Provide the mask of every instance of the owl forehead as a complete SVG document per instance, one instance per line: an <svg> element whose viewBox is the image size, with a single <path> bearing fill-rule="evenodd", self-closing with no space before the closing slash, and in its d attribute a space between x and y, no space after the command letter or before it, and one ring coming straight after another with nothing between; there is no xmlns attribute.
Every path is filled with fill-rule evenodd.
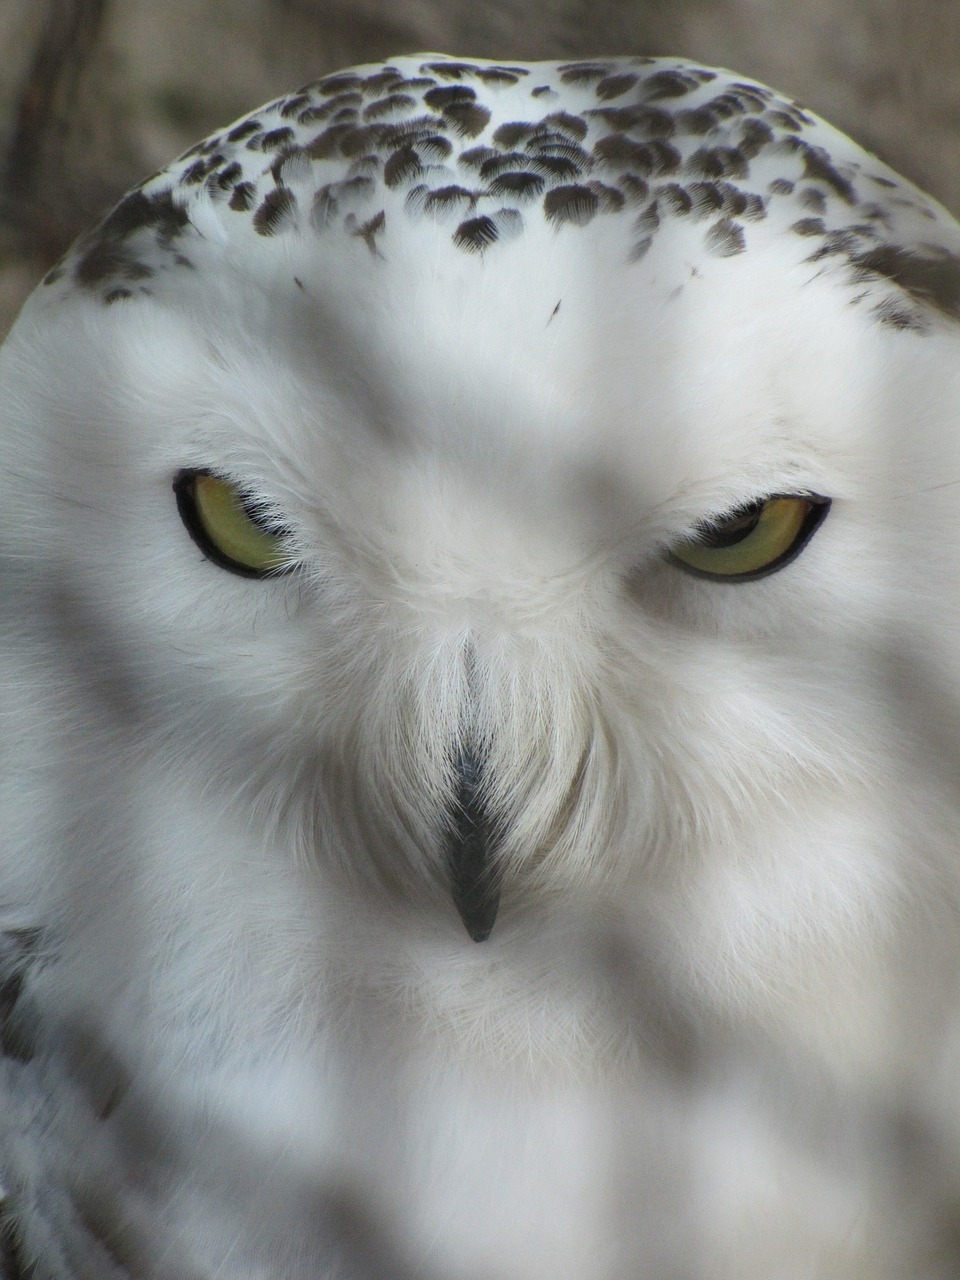
<svg viewBox="0 0 960 1280"><path fill-rule="evenodd" d="M894 282L901 297L875 307L881 323L923 329L919 302L960 317L960 235L953 221L879 162L805 110L760 84L677 59L601 59L588 62L507 64L422 55L341 72L279 99L210 137L128 195L47 277L47 283L82 289L109 305L151 294L168 271L206 270L226 244L268 258L280 244L315 240L332 254L343 253L345 238L359 244L387 272L392 248L412 223L424 223L451 254L490 260L506 244L544 227L560 237L606 226L628 264L643 259L667 225L687 222L705 259L738 257L771 228L791 241L799 258L847 267L856 280Z"/></svg>

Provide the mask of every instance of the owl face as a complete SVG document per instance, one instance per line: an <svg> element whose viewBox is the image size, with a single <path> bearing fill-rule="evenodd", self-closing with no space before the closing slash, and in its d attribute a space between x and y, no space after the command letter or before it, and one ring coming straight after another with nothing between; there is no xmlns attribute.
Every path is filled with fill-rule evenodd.
<svg viewBox="0 0 960 1280"><path fill-rule="evenodd" d="M797 104L732 74L666 58L510 65L424 55L326 77L217 133L131 193L74 247L28 302L0 355L0 1187L10 1186L22 1251L52 1276L125 1274L478 1276L779 1275L870 1254L859 1275L939 1275L901 1259L939 1231L879 1173L876 1152L936 1098L938 1134L955 1112L942 990L956 986L957 656L959 227L944 210Z"/></svg>
<svg viewBox="0 0 960 1280"><path fill-rule="evenodd" d="M73 799L51 807L38 784L21 869L41 845L88 844L75 894L85 904L92 874L157 903L159 939L182 927L174 884L209 894L241 864L272 887L261 924L310 933L317 897L340 895L359 919L417 931L458 954L470 938L504 948L585 904L661 932L684 978L734 1004L779 999L873 935L864 922L890 913L932 805L922 783L915 788L924 820L889 795L911 771L908 726L889 690L888 652L909 632L934 645L956 612L956 589L942 575L957 533L949 499L929 486L956 461L946 410L954 400L952 284L960 231L944 213L848 140L759 85L664 60L518 67L406 59L321 82L214 136L130 196L47 277L5 348L4 533L14 576L10 629L27 640L12 662L12 684L28 690L16 729L90 800L92 829L77 837ZM249 911L232 888L220 943Z"/></svg>

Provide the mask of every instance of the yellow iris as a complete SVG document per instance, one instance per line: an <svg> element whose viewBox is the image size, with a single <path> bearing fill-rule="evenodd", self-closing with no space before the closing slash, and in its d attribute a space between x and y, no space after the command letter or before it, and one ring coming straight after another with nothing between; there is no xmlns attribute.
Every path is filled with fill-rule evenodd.
<svg viewBox="0 0 960 1280"><path fill-rule="evenodd" d="M829 500L811 495L771 496L703 526L694 536L670 547L670 558L695 574L715 579L748 580L774 571L784 566L798 554L823 519L829 506Z"/></svg>
<svg viewBox="0 0 960 1280"><path fill-rule="evenodd" d="M201 472L181 474L175 487L181 515L195 541L213 562L242 575L259 577L291 566L285 550L285 530L269 522L254 506L247 502L235 486L221 477Z"/></svg>

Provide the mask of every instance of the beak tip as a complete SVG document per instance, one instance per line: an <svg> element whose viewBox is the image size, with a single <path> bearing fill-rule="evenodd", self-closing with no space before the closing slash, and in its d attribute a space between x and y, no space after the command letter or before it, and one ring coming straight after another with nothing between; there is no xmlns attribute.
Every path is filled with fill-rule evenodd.
<svg viewBox="0 0 960 1280"><path fill-rule="evenodd" d="M473 896L470 900L458 894L454 893L454 902L463 925L473 942L478 943L487 941L492 932L499 906L499 892Z"/></svg>

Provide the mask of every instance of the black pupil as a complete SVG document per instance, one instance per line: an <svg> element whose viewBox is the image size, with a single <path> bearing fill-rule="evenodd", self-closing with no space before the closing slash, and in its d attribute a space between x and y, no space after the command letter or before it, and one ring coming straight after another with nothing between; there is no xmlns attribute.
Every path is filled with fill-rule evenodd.
<svg viewBox="0 0 960 1280"><path fill-rule="evenodd" d="M732 546L746 539L756 528L765 504L761 502L748 506L713 524L701 526L696 537L699 544L709 548L718 549Z"/></svg>

